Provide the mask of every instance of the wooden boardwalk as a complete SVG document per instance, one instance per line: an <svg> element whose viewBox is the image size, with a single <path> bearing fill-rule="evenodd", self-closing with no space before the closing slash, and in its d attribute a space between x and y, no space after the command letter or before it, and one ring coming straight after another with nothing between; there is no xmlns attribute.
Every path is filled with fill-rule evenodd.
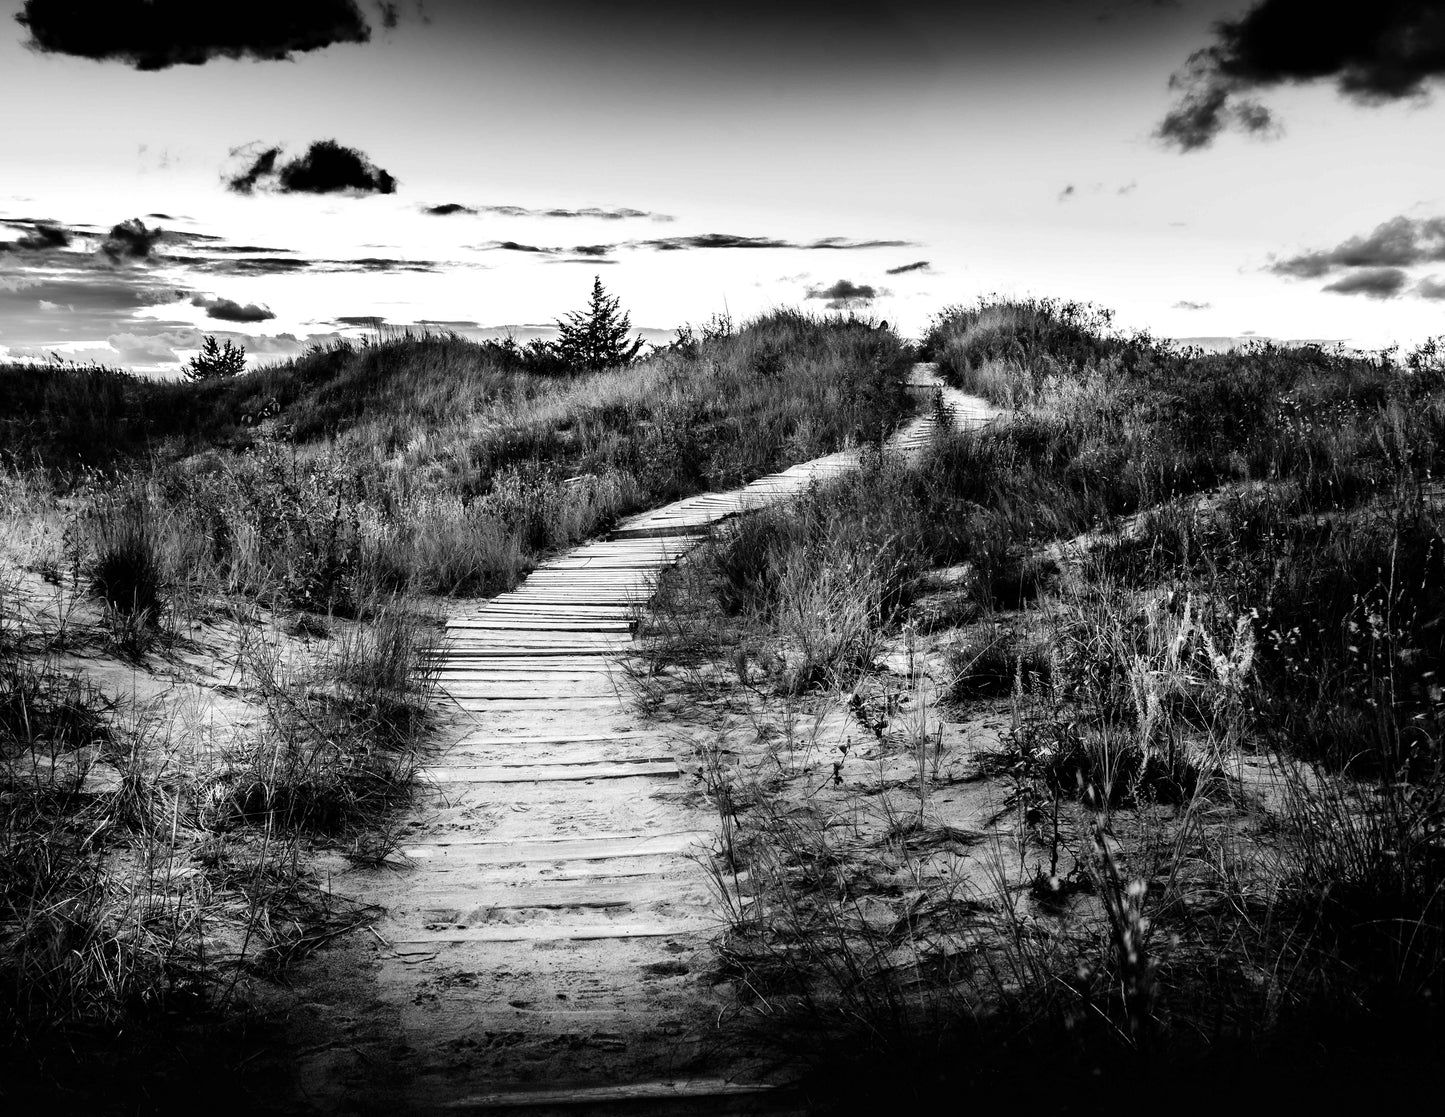
<svg viewBox="0 0 1445 1117"><path fill-rule="evenodd" d="M759 1087L727 1081L725 1055L710 1051L712 1026L731 993L704 985L709 940L721 930L709 872L716 835L664 727L644 724L634 712L618 666L630 650L633 609L648 597L659 574L727 518L799 493L812 483L856 466L856 451L810 461L731 492L698 495L624 521L610 536L550 559L515 589L450 622L439 665L442 696L471 728L423 772L435 798L413 822L403 849L414 868L392 898L379 932L387 943L381 984L402 1008L400 1022L418 1061L413 1073L430 1108L480 1112L632 1100L648 1111L696 1109L706 1098L713 1111L752 1111ZM929 438L931 415L911 422L891 443L909 453ZM953 404L955 422L984 422L982 403L960 396ZM932 370L922 365L914 378L923 392L933 390Z"/></svg>

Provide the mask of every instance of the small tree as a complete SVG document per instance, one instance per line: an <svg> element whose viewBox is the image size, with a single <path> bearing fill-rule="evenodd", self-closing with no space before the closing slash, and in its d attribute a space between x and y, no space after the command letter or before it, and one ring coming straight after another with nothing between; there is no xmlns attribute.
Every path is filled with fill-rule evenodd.
<svg viewBox="0 0 1445 1117"><path fill-rule="evenodd" d="M606 294L599 276L594 278L594 285L587 310L569 313L565 321L558 321L559 336L554 345L556 353L569 366L594 370L628 364L635 358L643 343L640 336L629 342L626 336L631 328L629 314L620 311L619 298Z"/></svg>
<svg viewBox="0 0 1445 1117"><path fill-rule="evenodd" d="M201 352L190 360L189 365L182 370L190 381L207 381L231 378L241 373L245 366L245 348L233 346L231 340L226 340L223 347L219 346L214 335L205 335Z"/></svg>

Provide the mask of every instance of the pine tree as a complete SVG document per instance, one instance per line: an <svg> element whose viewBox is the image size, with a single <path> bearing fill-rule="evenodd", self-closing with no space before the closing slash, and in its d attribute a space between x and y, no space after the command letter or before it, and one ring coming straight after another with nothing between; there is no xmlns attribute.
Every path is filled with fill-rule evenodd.
<svg viewBox="0 0 1445 1117"><path fill-rule="evenodd" d="M233 346L231 340L226 340L222 349L213 335L205 335L200 353L191 359L189 365L181 370L187 378L193 381L207 381L232 378L245 370L245 348Z"/></svg>
<svg viewBox="0 0 1445 1117"><path fill-rule="evenodd" d="M592 370L626 365L635 358L643 343L640 336L628 342L627 335L631 327L629 314L621 312L618 297L607 295L597 275L587 310L569 313L565 321L558 321L559 337L553 345L558 356L570 366Z"/></svg>

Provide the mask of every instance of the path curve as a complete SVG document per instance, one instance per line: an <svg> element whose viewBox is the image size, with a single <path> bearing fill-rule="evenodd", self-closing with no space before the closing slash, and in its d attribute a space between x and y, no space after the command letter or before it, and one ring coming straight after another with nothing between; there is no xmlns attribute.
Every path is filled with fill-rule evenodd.
<svg viewBox="0 0 1445 1117"><path fill-rule="evenodd" d="M422 774L428 793L408 824L403 850L414 869L387 888L375 990L403 1036L408 1064L406 1111L497 1112L525 1106L532 1112L622 1105L628 1112L742 1112L761 1102L758 1086L734 1080L726 1053L713 1049L716 1020L730 998L704 984L710 940L721 930L706 870L717 837L712 818L683 779L668 728L640 722L615 670L630 648L633 610L665 568L702 540L719 520L786 498L857 464L858 451L843 451L759 479L739 490L695 496L624 521L607 539L583 545L541 564L522 585L451 621L440 661L440 687L464 731ZM918 365L909 379L912 391L925 397L942 388L956 424L978 425L994 415L983 401L943 387L932 365ZM931 411L894 434L890 444L911 455L925 443L937 418Z"/></svg>

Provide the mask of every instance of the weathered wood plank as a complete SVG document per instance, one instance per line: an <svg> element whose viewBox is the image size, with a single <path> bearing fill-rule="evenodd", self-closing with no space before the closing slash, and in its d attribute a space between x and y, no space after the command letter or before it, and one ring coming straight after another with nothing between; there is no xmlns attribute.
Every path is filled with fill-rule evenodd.
<svg viewBox="0 0 1445 1117"><path fill-rule="evenodd" d="M674 761L669 759L663 762L645 763L631 762L615 763L559 764L467 766L446 765L424 768L418 775L435 784L485 784L547 782L572 782L599 779L654 778L676 778L683 773Z"/></svg>
<svg viewBox="0 0 1445 1117"><path fill-rule="evenodd" d="M495 1092L470 1095L445 1103L445 1110L460 1112L539 1108L578 1108L583 1111L630 1102L665 1102L670 1101L700 1103L707 1099L763 1100L777 1089L773 1086L738 1083L720 1079L683 1079L676 1080Z"/></svg>
<svg viewBox="0 0 1445 1117"><path fill-rule="evenodd" d="M508 864L538 861L593 861L653 855L660 853L683 853L711 842L713 838L711 831L684 831L664 834L607 835L538 839L502 842L460 837L437 837L427 843L403 848L402 853L413 860L436 861L453 861L471 864Z"/></svg>
<svg viewBox="0 0 1445 1117"><path fill-rule="evenodd" d="M551 941L676 937L713 934L721 930L721 924L714 922L672 920L664 922L609 923L556 925L540 924L524 924L461 928L429 932L412 932L392 940L392 946L396 948L472 943Z"/></svg>

